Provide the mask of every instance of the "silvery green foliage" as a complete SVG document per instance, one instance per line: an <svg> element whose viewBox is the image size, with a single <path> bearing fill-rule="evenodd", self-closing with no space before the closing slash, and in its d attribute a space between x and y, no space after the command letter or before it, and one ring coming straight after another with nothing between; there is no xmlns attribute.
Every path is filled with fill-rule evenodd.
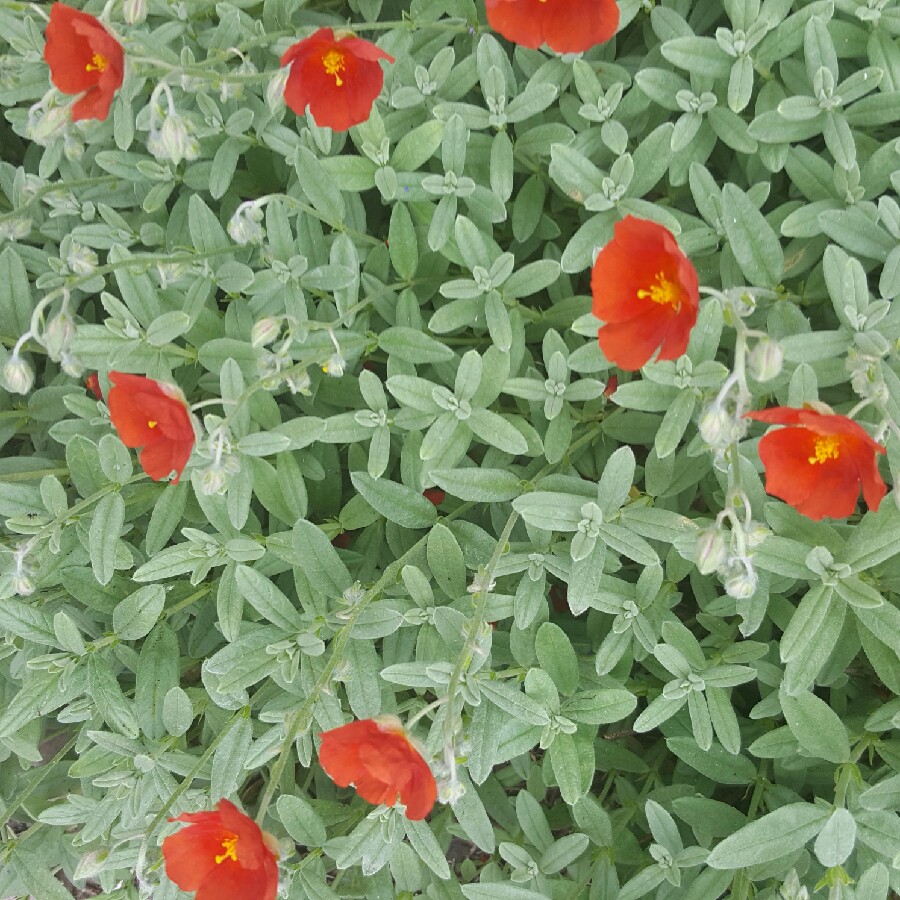
<svg viewBox="0 0 900 900"><path fill-rule="evenodd" d="M472 0L353 0L337 6L266 0L112 3L106 8L132 62L107 122L67 123L42 61L43 9L0 0L0 307L3 378L0 394L0 810L0 896L68 897L52 870L115 898L180 896L155 865L167 815L236 795L281 838L284 896L614 900L829 896L881 900L900 888L900 513L893 497L850 521L811 522L764 493L755 442L738 415L769 402L795 406L819 400L857 416L887 446L886 479L900 468L900 318L893 306L900 291L900 6L892 0L624 0L618 39L575 58L513 47L491 34ZM668 226L710 289L686 355L631 376L612 370L598 350L587 275L594 256L626 213ZM415 727L441 788L431 820L416 823L338 791L316 764L316 733L355 718L394 712L407 720L438 699ZM278 59L297 34L350 22L396 58L370 120L342 135L286 111ZM177 382L202 409L204 436L180 485L150 483L110 427L107 408L81 387L84 374L113 368Z"/></svg>

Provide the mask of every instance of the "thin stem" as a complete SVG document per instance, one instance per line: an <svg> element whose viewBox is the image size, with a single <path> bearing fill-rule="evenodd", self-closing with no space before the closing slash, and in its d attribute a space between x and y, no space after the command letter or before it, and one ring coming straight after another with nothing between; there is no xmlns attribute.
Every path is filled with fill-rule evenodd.
<svg viewBox="0 0 900 900"><path fill-rule="evenodd" d="M432 702L421 709L411 718L407 722L405 726L406 730L409 731L426 715L430 712L438 708L448 700L448 697L442 697Z"/></svg>

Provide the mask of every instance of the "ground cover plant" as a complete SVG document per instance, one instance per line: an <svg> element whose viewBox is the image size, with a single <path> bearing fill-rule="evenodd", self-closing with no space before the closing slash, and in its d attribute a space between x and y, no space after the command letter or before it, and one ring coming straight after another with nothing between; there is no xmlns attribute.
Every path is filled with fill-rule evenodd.
<svg viewBox="0 0 900 900"><path fill-rule="evenodd" d="M0 838L0 897L235 900L426 897L430 900L894 898L900 889L900 510L893 488L900 465L900 5L896 0L123 0L38 3L0 0Z"/></svg>

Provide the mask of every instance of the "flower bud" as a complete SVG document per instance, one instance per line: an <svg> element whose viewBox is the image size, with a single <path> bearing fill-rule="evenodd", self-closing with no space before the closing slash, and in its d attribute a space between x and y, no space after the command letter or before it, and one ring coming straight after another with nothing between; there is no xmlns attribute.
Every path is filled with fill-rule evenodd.
<svg viewBox="0 0 900 900"><path fill-rule="evenodd" d="M67 351L62 351L60 358L60 363L62 371L69 377L77 379L81 378L84 372L84 367L80 360L75 356Z"/></svg>
<svg viewBox="0 0 900 900"><path fill-rule="evenodd" d="M51 359L58 362L61 355L68 347L75 332L74 322L67 312L63 311L52 318L46 326L41 339Z"/></svg>
<svg viewBox="0 0 900 900"><path fill-rule="evenodd" d="M307 371L304 370L300 373L286 377L285 382L292 394L300 394L304 396L311 396L311 379Z"/></svg>
<svg viewBox="0 0 900 900"><path fill-rule="evenodd" d="M239 245L254 244L261 244L265 234L261 221L264 213L261 208L252 202L248 202L240 205L230 219L227 228L229 236Z"/></svg>
<svg viewBox="0 0 900 900"><path fill-rule="evenodd" d="M152 129L147 144L149 151L159 160L170 160L177 165L183 160L193 160L199 156L199 141L190 133L187 123L181 116L174 112L170 112L166 117L161 129Z"/></svg>
<svg viewBox="0 0 900 900"><path fill-rule="evenodd" d="M274 113L285 106L283 97L285 88L290 71L288 68L281 68L270 80L266 89L266 102L270 110Z"/></svg>
<svg viewBox="0 0 900 900"><path fill-rule="evenodd" d="M27 237L30 233L32 229L32 220L28 218L17 218L0 223L0 243L8 241L15 241Z"/></svg>
<svg viewBox="0 0 900 900"><path fill-rule="evenodd" d="M31 390L35 377L34 371L30 364L15 352L7 361L2 370L3 381L6 388L10 393L26 394Z"/></svg>
<svg viewBox="0 0 900 900"><path fill-rule="evenodd" d="M57 138L61 137L68 127L70 120L69 108L65 106L56 106L44 111L42 106L38 103L37 110L33 106L29 119L29 125L27 131L28 137L36 143L42 146L46 146L54 142Z"/></svg>
<svg viewBox="0 0 900 900"><path fill-rule="evenodd" d="M715 572L725 563L727 556L727 551L724 538L721 531L718 527L713 526L700 532L697 541L695 558L697 567L700 573L705 575Z"/></svg>
<svg viewBox="0 0 900 900"><path fill-rule="evenodd" d="M748 367L751 375L757 382L766 382L778 376L782 370L783 360L783 352L779 343L768 338L762 338L757 342L748 359Z"/></svg>
<svg viewBox="0 0 900 900"><path fill-rule="evenodd" d="M727 594L737 600L746 600L753 596L758 586L758 577L748 558L737 560L730 573L724 580L724 586Z"/></svg>
<svg viewBox="0 0 900 900"><path fill-rule="evenodd" d="M146 0L124 0L123 5L123 17L127 25L134 25L143 23L147 16L147 4Z"/></svg>
<svg viewBox="0 0 900 900"><path fill-rule="evenodd" d="M70 244L66 260L68 267L74 274L81 275L89 275L94 271L99 262L97 254L91 249L80 244L73 240Z"/></svg>
<svg viewBox="0 0 900 900"><path fill-rule="evenodd" d="M225 468L214 463L199 472L196 483L201 493L207 496L223 494L226 490L231 479L231 475Z"/></svg>
<svg viewBox="0 0 900 900"><path fill-rule="evenodd" d="M276 339L281 329L279 320L273 317L266 317L256 322L253 326L251 332L251 344L255 347L259 347L267 345Z"/></svg>
<svg viewBox="0 0 900 900"><path fill-rule="evenodd" d="M698 428L702 439L708 444L713 447L728 443L732 432L733 418L724 408L714 403L706 408L699 419Z"/></svg>

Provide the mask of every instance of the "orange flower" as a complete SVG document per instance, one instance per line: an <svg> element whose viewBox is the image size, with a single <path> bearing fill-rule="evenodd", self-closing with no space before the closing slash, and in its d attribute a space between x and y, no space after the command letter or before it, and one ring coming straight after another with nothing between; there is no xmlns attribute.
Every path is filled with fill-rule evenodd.
<svg viewBox="0 0 900 900"><path fill-rule="evenodd" d="M226 799L221 799L216 810L181 815L168 820L189 823L189 827L165 838L162 847L167 875L182 891L196 892L196 900L275 900L278 886L278 851L276 838L260 829L257 824Z"/></svg>
<svg viewBox="0 0 900 900"><path fill-rule="evenodd" d="M384 73L377 60L383 59L393 63L394 58L369 41L346 35L336 36L331 28L321 28L309 37L291 46L281 58L281 66L291 65L284 93L285 102L297 115L305 115L307 104L317 124L342 132L368 119L374 102L383 85Z"/></svg>
<svg viewBox="0 0 900 900"><path fill-rule="evenodd" d="M615 36L619 23L619 9L615 0L486 0L487 21L493 29L512 42L535 49L545 44L558 53L583 52Z"/></svg>
<svg viewBox="0 0 900 900"><path fill-rule="evenodd" d="M861 484L864 498L870 509L877 510L887 489L878 471L876 454L886 452L884 447L873 440L859 424L842 415L823 413L811 408L774 407L762 411L746 413L745 417L763 422L792 426L767 433L759 442L758 452L765 468L767 493L782 499L808 518L819 520L827 516L842 518L854 513Z"/></svg>
<svg viewBox="0 0 900 900"><path fill-rule="evenodd" d="M436 506L440 506L444 501L446 497L446 493L441 489L436 487L432 487L423 491L423 496Z"/></svg>
<svg viewBox="0 0 900 900"><path fill-rule="evenodd" d="M191 454L195 439L193 424L184 396L177 387L141 376L112 371L109 375L112 385L107 399L112 423L124 444L130 448L141 447L140 462L143 469L155 481L163 480L175 469L176 475L172 483L177 483Z"/></svg>
<svg viewBox="0 0 900 900"><path fill-rule="evenodd" d="M114 94L124 80L124 54L121 46L95 17L56 1L52 6L45 34L44 58L50 69L51 82L64 94L85 94L72 106L71 115L73 121L92 118L102 120L107 118Z"/></svg>
<svg viewBox="0 0 900 900"><path fill-rule="evenodd" d="M359 796L370 803L393 806L398 797L406 808L406 816L411 820L421 820L431 811L437 796L436 783L430 768L398 719L393 716L383 716L376 719L359 720L320 734L319 760L322 768L339 787L354 786Z"/></svg>
<svg viewBox="0 0 900 900"><path fill-rule="evenodd" d="M591 281L594 315L607 323L598 332L599 345L606 358L625 370L636 371L646 364L658 347L660 360L674 360L686 351L691 330L696 322L699 303L699 287L697 273L689 259L680 250L673 235L664 227L654 222L628 216L615 224L613 239L601 250L593 266Z"/></svg>

